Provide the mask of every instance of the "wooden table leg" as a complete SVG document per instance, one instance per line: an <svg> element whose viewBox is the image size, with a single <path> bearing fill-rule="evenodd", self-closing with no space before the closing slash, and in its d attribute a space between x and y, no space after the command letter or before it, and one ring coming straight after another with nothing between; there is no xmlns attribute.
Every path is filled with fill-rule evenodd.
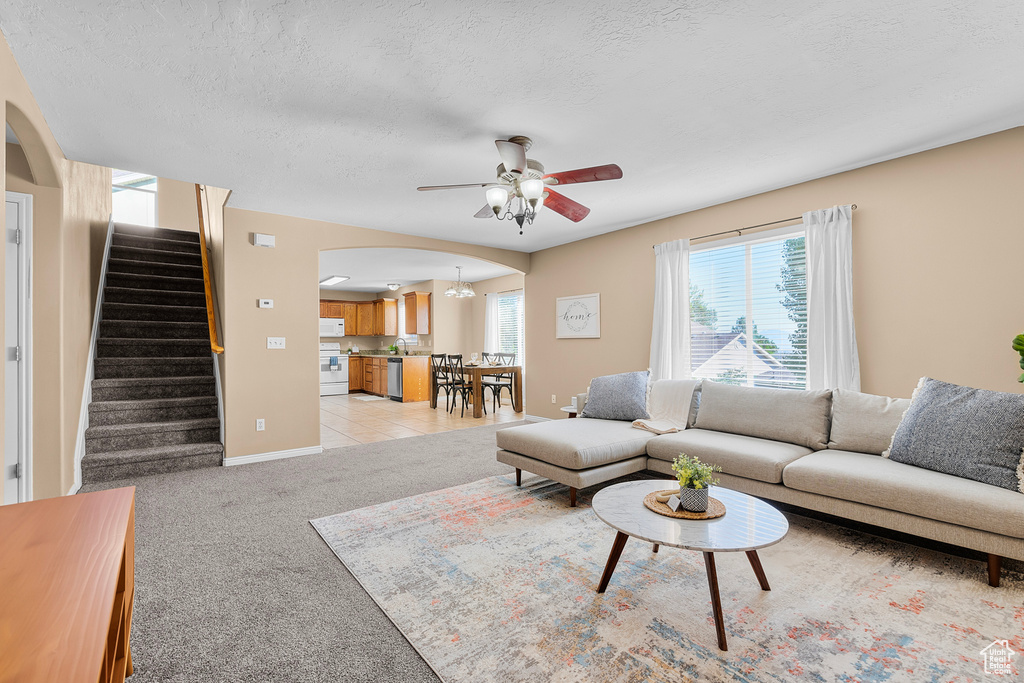
<svg viewBox="0 0 1024 683"><path fill-rule="evenodd" d="M472 375L473 407L473 418L481 418L483 414L482 380L481 374L474 371Z"/></svg>
<svg viewBox="0 0 1024 683"><path fill-rule="evenodd" d="M521 468L516 468L516 484L517 486L521 486L522 476L522 472Z"/></svg>
<svg viewBox="0 0 1024 683"><path fill-rule="evenodd" d="M653 553L658 553L659 549L659 544L653 544Z"/></svg>
<svg viewBox="0 0 1024 683"><path fill-rule="evenodd" d="M770 591L771 589L758 556L756 550L746 551L746 555L755 574L760 586L763 591Z"/></svg>
<svg viewBox="0 0 1024 683"><path fill-rule="evenodd" d="M597 591L599 593L604 593L627 541L628 535L618 531L614 541L602 576Z"/></svg>
<svg viewBox="0 0 1024 683"><path fill-rule="evenodd" d="M712 552L703 552L710 592L719 648L723 651L728 651L719 590L714 555Z"/></svg>
<svg viewBox="0 0 1024 683"><path fill-rule="evenodd" d="M521 369L517 369L513 374L514 376L513 399L513 408L516 413L523 413L522 386L522 373Z"/></svg>
<svg viewBox="0 0 1024 683"><path fill-rule="evenodd" d="M438 391L432 365L430 367L430 372L428 378L428 390L430 399L430 409L436 409L437 403L437 395Z"/></svg>

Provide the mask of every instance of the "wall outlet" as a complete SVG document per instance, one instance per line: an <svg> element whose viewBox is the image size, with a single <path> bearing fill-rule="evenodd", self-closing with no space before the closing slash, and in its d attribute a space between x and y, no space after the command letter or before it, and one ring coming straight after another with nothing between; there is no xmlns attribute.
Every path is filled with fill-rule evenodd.
<svg viewBox="0 0 1024 683"><path fill-rule="evenodd" d="M256 418L256 431L261 432L265 430L265 418Z"/></svg>
<svg viewBox="0 0 1024 683"><path fill-rule="evenodd" d="M258 299L258 307L262 309L271 309L274 307L274 303L272 299Z"/></svg>
<svg viewBox="0 0 1024 683"><path fill-rule="evenodd" d="M267 349L286 349L286 341L285 337L267 337Z"/></svg>
<svg viewBox="0 0 1024 683"><path fill-rule="evenodd" d="M551 396L551 402L552 404L556 404L557 401L556 396L557 395L553 394Z"/></svg>

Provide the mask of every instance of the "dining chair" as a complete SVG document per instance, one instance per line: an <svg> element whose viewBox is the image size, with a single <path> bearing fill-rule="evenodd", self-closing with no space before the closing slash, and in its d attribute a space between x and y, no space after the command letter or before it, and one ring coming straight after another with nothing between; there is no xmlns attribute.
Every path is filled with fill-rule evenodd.
<svg viewBox="0 0 1024 683"><path fill-rule="evenodd" d="M449 399L452 392L453 382L449 372L446 354L431 354L430 359L431 371L434 377L435 384L433 400L436 407L439 391L443 388L446 394L446 412L448 412Z"/></svg>
<svg viewBox="0 0 1024 683"><path fill-rule="evenodd" d="M488 375L483 378L483 385L491 390L492 396L492 408L495 412L501 405L500 398L502 389L508 390L510 396L510 400L513 399L513 385L514 377L512 372L493 375ZM511 366L515 364L516 353L483 353L485 362L494 362L502 366Z"/></svg>
<svg viewBox="0 0 1024 683"><path fill-rule="evenodd" d="M460 416L464 418L465 408L469 403L472 392L472 383L466 380L464 375L463 360L462 354L448 354L448 368L451 379L452 390L462 398L462 406ZM486 414L486 405L481 399L481 404L484 414ZM455 403L453 402L449 410L450 414L454 411Z"/></svg>

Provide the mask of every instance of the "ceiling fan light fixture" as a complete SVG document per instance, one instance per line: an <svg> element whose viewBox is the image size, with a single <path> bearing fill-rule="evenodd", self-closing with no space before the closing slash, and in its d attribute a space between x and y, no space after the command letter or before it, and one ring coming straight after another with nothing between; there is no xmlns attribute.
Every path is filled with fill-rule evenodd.
<svg viewBox="0 0 1024 683"><path fill-rule="evenodd" d="M319 284L322 286L331 286L345 281L351 278L348 276L344 276L332 275L320 281Z"/></svg>
<svg viewBox="0 0 1024 683"><path fill-rule="evenodd" d="M486 199L488 204L497 217L506 203L508 198L508 190L502 187L491 187L486 192Z"/></svg>
<svg viewBox="0 0 1024 683"><path fill-rule="evenodd" d="M542 180L538 178L530 178L519 183L519 188L523 198L527 202L531 208L535 208L538 201L542 197L544 190L544 184Z"/></svg>

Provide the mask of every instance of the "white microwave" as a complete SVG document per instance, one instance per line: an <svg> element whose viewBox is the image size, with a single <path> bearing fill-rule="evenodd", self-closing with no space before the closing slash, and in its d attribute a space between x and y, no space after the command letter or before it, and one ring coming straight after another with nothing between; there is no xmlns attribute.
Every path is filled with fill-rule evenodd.
<svg viewBox="0 0 1024 683"><path fill-rule="evenodd" d="M345 323L344 319L328 318L319 318L319 337L340 337L345 336Z"/></svg>

